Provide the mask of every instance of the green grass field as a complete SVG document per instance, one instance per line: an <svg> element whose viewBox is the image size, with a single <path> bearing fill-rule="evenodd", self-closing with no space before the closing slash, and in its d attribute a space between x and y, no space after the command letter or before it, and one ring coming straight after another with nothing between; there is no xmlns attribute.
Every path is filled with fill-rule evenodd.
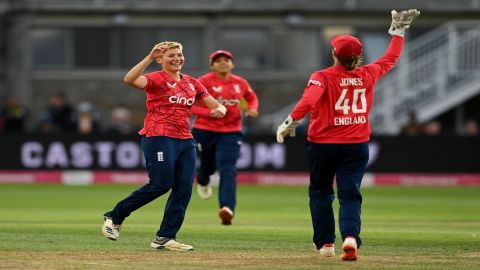
<svg viewBox="0 0 480 270"><path fill-rule="evenodd" d="M101 232L102 214L113 207L115 203L134 190L135 186L117 185L101 186L19 185L0 185L0 269L274 269L480 269L480 187L377 187L363 189L364 197L362 234L364 241L358 262L345 262L340 260L341 241L337 240L337 256L333 258L321 258L318 253L312 251L312 233L306 187L238 186L238 207L233 226L221 226L217 214L217 199L203 201L193 194L184 224L177 238L195 247L194 252L155 251L149 245L161 221L166 195L134 213L126 220L119 240L115 242L105 239Z"/></svg>

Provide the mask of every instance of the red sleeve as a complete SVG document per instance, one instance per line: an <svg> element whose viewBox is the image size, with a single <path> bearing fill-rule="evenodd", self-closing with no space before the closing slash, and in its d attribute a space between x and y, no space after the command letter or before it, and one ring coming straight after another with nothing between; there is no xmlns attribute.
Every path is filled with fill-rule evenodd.
<svg viewBox="0 0 480 270"><path fill-rule="evenodd" d="M156 81L162 78L158 76L157 77L155 72L151 72L153 73L149 73L142 75L147 79L147 83L145 87L144 88L145 91L148 92L156 89L156 85L159 83Z"/></svg>
<svg viewBox="0 0 480 270"><path fill-rule="evenodd" d="M247 81L244 81L245 84L247 88L247 90L243 97L244 97L247 102L249 111L250 110L253 110L258 111L258 99L256 94L250 86Z"/></svg>
<svg viewBox="0 0 480 270"><path fill-rule="evenodd" d="M196 84L195 87L197 91L196 96L196 98L204 99L205 98L209 96L211 96L210 95L207 90L205 86L199 81L195 80Z"/></svg>
<svg viewBox="0 0 480 270"><path fill-rule="evenodd" d="M373 77L373 80L376 81L388 72L397 62L402 52L404 40L404 38L400 36L394 35L391 40L385 54L373 63L365 66L369 70Z"/></svg>
<svg viewBox="0 0 480 270"><path fill-rule="evenodd" d="M211 111L209 108L202 104L200 104L197 102L196 101L192 107L191 106L190 112L195 115L203 117L210 117L210 113Z"/></svg>
<svg viewBox="0 0 480 270"><path fill-rule="evenodd" d="M311 75L311 76L302 96L300 100L292 111L291 116L293 120L299 120L303 118L317 103L323 94L325 89L324 87L325 83L323 77L319 73L315 73Z"/></svg>
<svg viewBox="0 0 480 270"><path fill-rule="evenodd" d="M206 88L200 81L201 80L197 80L196 83L197 94L196 95L197 100L190 109L190 112L195 115L203 117L210 117L210 114L211 110L202 103L198 102L198 98L203 99L209 96L210 96Z"/></svg>

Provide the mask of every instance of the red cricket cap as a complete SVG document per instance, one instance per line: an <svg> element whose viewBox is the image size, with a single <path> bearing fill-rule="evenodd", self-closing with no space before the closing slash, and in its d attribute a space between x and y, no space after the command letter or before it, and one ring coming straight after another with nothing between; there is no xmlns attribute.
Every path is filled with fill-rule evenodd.
<svg viewBox="0 0 480 270"><path fill-rule="evenodd" d="M210 54L209 58L210 60L210 64L217 58L221 56L225 56L231 59L233 59L233 54L231 52L224 50L217 50Z"/></svg>
<svg viewBox="0 0 480 270"><path fill-rule="evenodd" d="M331 43L332 46L334 50L335 54L343 58L347 58L351 56L360 56L362 53L362 45L360 41L355 37L350 35L338 35L334 37L333 37L330 43Z"/></svg>

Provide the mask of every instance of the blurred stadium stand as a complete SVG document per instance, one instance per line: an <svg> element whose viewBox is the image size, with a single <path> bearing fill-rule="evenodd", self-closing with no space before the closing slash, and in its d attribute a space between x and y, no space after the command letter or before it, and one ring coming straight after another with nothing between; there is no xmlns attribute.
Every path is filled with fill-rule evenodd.
<svg viewBox="0 0 480 270"><path fill-rule="evenodd" d="M409 112L417 112L419 122L426 122L439 117L445 129L457 134L466 119L472 118L479 122L480 86L478 80L480 0L387 1L357 0L290 1L284 0L179 0L175 1L129 0L2 0L0 6L0 102L14 95L30 112L28 130L35 130L50 96L63 92L70 103L77 104L87 99L97 108L103 127L108 125L109 113L114 107L122 106L130 108L134 123L141 124L145 113L144 96L140 91L134 91L122 83L123 73L146 55L155 42L166 40L178 40L185 45L186 64L183 72L196 76L209 71L207 55L213 50L222 48L233 51L237 73L249 79L261 102L261 118L252 122L252 132L271 132L294 101L299 98L310 72L331 65L329 40L334 34L347 33L358 35L365 45L365 62L371 62L383 53L388 42L389 10L396 9L417 8L423 13L407 36L406 54L394 72L379 85L376 106L372 116L374 132L382 134L397 134L406 121Z"/></svg>

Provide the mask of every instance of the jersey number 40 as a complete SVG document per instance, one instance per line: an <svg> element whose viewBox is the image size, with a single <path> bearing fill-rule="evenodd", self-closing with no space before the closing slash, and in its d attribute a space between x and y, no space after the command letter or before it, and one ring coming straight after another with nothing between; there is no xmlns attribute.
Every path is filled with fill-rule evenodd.
<svg viewBox="0 0 480 270"><path fill-rule="evenodd" d="M349 114L349 110L351 109L353 113L364 113L367 111L366 90L365 88L361 89L353 89L353 101L351 105L349 104L350 100L349 98L346 98L348 90L349 89L343 89L342 92L335 105L335 110L343 110L344 115L345 114ZM360 98L360 103L358 102L359 100Z"/></svg>

